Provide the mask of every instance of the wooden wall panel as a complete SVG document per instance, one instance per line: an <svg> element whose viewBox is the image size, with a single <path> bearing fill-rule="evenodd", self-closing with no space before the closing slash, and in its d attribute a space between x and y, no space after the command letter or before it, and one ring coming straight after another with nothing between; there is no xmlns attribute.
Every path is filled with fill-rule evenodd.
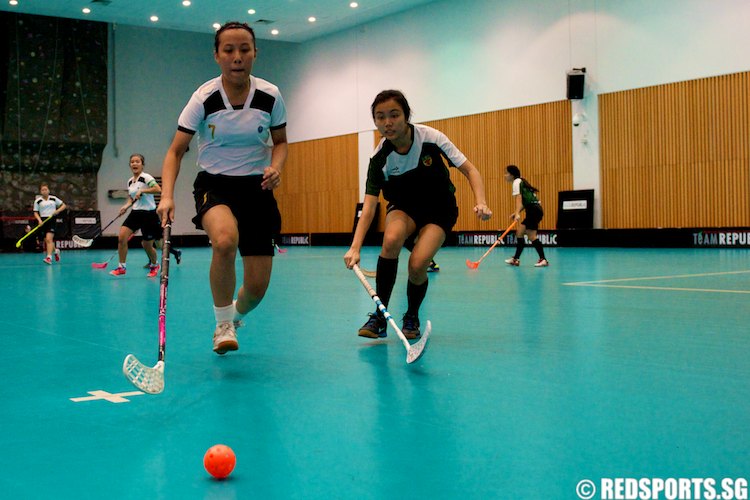
<svg viewBox="0 0 750 500"><path fill-rule="evenodd" d="M358 137L356 133L343 136L289 144L289 156L282 179L282 183L275 193L282 216L282 233L325 233L350 232L356 204L358 200Z"/></svg>
<svg viewBox="0 0 750 500"><path fill-rule="evenodd" d="M509 184L503 179L506 165L515 164L520 168L523 177L540 190L539 195L545 214L539 229L552 229L556 227L558 191L573 190L571 108L568 100L556 102L430 122L426 124L444 132L479 170L484 181L488 205L496 215L488 222L480 222L473 213L474 198L467 179L459 172L451 169L451 178L456 186L456 193L459 209L459 219L454 229L458 231L488 230L506 227L514 207Z"/></svg>
<svg viewBox="0 0 750 500"><path fill-rule="evenodd" d="M605 228L750 227L750 92L750 72L735 74L600 95L599 100L602 191L602 223Z"/></svg>
<svg viewBox="0 0 750 500"><path fill-rule="evenodd" d="M541 229L553 229L557 222L557 191L572 189L571 111L569 100L552 103L442 120L425 123L444 132L480 171L483 176L488 204L496 216L488 222L480 222L473 213L474 199L466 178L451 168L451 177L455 185L460 214L455 231L504 229L509 223L508 216L513 210L510 184L503 181L504 167L509 164L517 164L525 177L540 190L540 196L545 212ZM291 144L282 184L275 192L282 214L282 231L287 233L304 232L351 232L355 204L359 201L358 188L357 134ZM382 231L385 214L385 202L381 199L381 213L377 226ZM379 138L376 130L373 135L373 145Z"/></svg>

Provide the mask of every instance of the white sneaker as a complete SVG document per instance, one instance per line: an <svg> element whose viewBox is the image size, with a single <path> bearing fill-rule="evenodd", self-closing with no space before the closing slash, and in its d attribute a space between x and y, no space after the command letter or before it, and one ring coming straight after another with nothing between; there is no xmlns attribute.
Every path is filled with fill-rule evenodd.
<svg viewBox="0 0 750 500"><path fill-rule="evenodd" d="M232 322L223 322L218 324L214 333L213 340L213 349L217 354L222 355L229 351L238 350L238 344L236 331Z"/></svg>
<svg viewBox="0 0 750 500"><path fill-rule="evenodd" d="M535 267L547 267L549 264L547 260L545 259L539 259L537 263L536 262Z"/></svg>
<svg viewBox="0 0 750 500"><path fill-rule="evenodd" d="M520 260L513 257L510 258L505 260L505 263L512 266L519 266L520 264Z"/></svg>

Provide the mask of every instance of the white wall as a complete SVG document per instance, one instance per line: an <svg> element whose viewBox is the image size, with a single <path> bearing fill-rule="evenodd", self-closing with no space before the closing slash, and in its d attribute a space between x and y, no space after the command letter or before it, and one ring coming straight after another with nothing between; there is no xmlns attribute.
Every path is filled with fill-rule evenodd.
<svg viewBox="0 0 750 500"><path fill-rule="evenodd" d="M377 92L387 87L404 90L414 110L414 121L441 119L565 99L565 72L572 67L587 67L586 99L574 103L573 111L586 113L587 121L573 131L574 179L575 189L599 188L597 94L750 70L750 0L461 0L441 1L300 45L259 40L260 55L254 72L280 86L288 108L288 137L293 142L360 132L361 150L371 150L368 131L373 129L368 106ZM117 50L118 134L119 158L114 158L111 145L107 147L100 175L100 201L104 219L117 212L106 199L106 189L122 186L128 176L126 155L133 150L145 153L151 171L156 173L175 128L177 116L196 86L217 74L210 35L122 27L118 29ZM185 161L178 184L180 213L174 229L180 234L195 232L188 220L192 215L191 184L195 171L193 151ZM366 158L360 160L360 176L366 165Z"/></svg>
<svg viewBox="0 0 750 500"><path fill-rule="evenodd" d="M380 90L393 87L404 91L413 109L415 121L424 121L565 99L565 71L569 68L567 6L558 0L539 0L533 10L523 1L508 2L467 0L461 2L437 2L351 30L302 45L299 51L288 55L292 61L286 74L281 76L290 111L289 135L292 142L373 129L369 108L371 101Z"/></svg>
<svg viewBox="0 0 750 500"><path fill-rule="evenodd" d="M596 25L597 40L597 79L603 93L750 70L750 3L746 0L648 0L604 1L599 0L597 12L581 12Z"/></svg>

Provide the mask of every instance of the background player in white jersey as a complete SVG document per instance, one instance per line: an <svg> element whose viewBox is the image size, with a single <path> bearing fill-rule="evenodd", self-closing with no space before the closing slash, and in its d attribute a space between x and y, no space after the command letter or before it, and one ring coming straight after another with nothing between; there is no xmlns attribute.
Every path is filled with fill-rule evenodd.
<svg viewBox="0 0 750 500"><path fill-rule="evenodd" d="M242 316L258 306L265 294L270 281L274 251L274 239L280 231L281 219L272 190L279 186L282 171L287 158L286 113L284 102L277 87L250 74L257 52L254 32L246 23L229 22L216 31L214 43L214 57L221 70L221 75L205 83L197 89L179 117L177 132L164 160L162 197L158 210L163 222L175 218L174 187L183 156L193 136L198 134L198 164L201 169L193 185L197 216L192 219L197 228L206 230L212 245L210 280L216 323L213 348L220 355L238 348L236 330ZM243 282L233 303L236 284L235 261L238 248L243 262Z"/></svg>
<svg viewBox="0 0 750 500"><path fill-rule="evenodd" d="M44 234L44 249L47 256L42 260L47 264L51 264L53 253L56 262L60 260L60 250L55 248L54 238L56 227L55 217L44 223L42 222L51 216L55 216L67 208L64 202L55 196L51 195L48 184L42 183L40 186L40 195L36 197L33 208L34 214L39 226L44 225L37 230L38 234Z"/></svg>
<svg viewBox="0 0 750 500"><path fill-rule="evenodd" d="M161 188L153 176L143 171L145 164L145 159L143 155L137 153L130 156L129 165L133 175L128 181L128 200L120 209L120 215L124 214L132 205L132 211L121 226L118 237L119 266L109 273L117 277L126 274L126 265L128 250L128 242L133 233L141 229L142 236L142 246L149 259L149 268L148 277L155 277L159 269L155 244L161 237L161 225L156 210L154 195L161 192ZM180 250L173 250L179 258Z"/></svg>
<svg viewBox="0 0 750 500"><path fill-rule="evenodd" d="M403 318L403 335L413 340L421 335L418 311L426 295L428 285L427 268L457 220L458 214L454 186L443 158L448 159L448 165L457 168L468 180L475 197L474 211L481 220L488 220L493 214L486 204L483 182L478 170L451 142L443 133L430 127L409 122L411 111L408 103L402 92L395 90L385 90L377 95L371 107L374 123L383 138L376 148L369 165L363 211L350 248L344 256L346 267L351 268L360 261L360 250L373 218L381 189L388 204L382 249L377 263L376 286L378 296L387 308L396 277L399 254L407 238L415 234L416 240L409 258L407 292L408 309ZM359 332L360 336L371 338L386 337L386 319L376 310Z"/></svg>

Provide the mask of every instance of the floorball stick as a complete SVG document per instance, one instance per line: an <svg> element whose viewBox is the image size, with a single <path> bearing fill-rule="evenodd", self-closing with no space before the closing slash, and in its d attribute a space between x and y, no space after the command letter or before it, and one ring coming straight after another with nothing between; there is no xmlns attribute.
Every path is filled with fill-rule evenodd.
<svg viewBox="0 0 750 500"><path fill-rule="evenodd" d="M496 241L485 253L479 260L474 262L468 259L466 261L466 265L471 269L477 269L481 262L497 245L501 243L507 234L516 226L517 222L515 219L512 224L508 227Z"/></svg>
<svg viewBox="0 0 750 500"><path fill-rule="evenodd" d="M118 249L105 261L100 263L96 262L95 262L91 264L92 268L99 269L105 269L114 257L119 254L119 249ZM134 232L128 239L128 243L135 235Z"/></svg>
<svg viewBox="0 0 750 500"><path fill-rule="evenodd" d="M163 233L159 308L158 325L158 360L154 367L145 366L132 354L127 355L123 363L123 373L131 383L143 391L150 394L157 394L163 391L165 383L165 374L166 315L170 249L171 245L171 222L168 222L164 228Z"/></svg>
<svg viewBox="0 0 750 500"><path fill-rule="evenodd" d="M407 352L406 362L410 364L420 359L425 352L427 343L431 330L431 323L428 319L426 323L426 328L421 337L416 343L410 344L393 318L382 303L375 291L369 283L357 264L354 264L353 270L362 284L368 292L382 314L394 329L406 348Z"/></svg>
<svg viewBox="0 0 750 500"><path fill-rule="evenodd" d="M78 246L86 248L91 246L94 240L103 234L104 231L115 222L121 216L126 212L122 212L124 213L119 214L113 219L103 228L99 230L97 234L89 239L85 239L77 235L73 235L72 239Z"/></svg>
<svg viewBox="0 0 750 500"><path fill-rule="evenodd" d="M33 228L16 242L16 248L20 248L23 241L36 231L38 229L43 226L46 222L52 219L56 215L52 215L47 218L40 224Z"/></svg>

